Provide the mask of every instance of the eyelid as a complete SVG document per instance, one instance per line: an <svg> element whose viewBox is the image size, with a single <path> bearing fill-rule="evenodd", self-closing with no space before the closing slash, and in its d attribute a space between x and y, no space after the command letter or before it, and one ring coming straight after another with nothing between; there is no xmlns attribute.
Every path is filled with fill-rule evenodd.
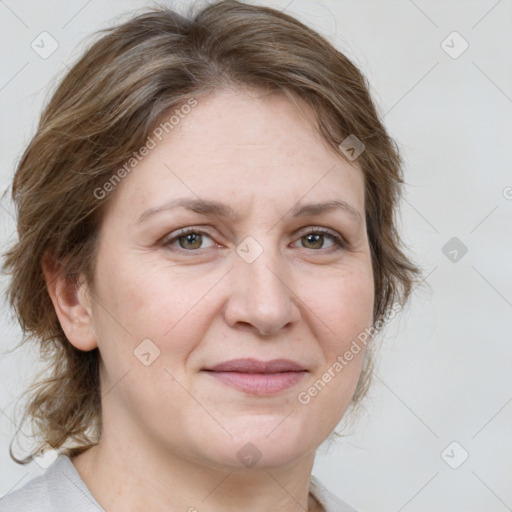
<svg viewBox="0 0 512 512"><path fill-rule="evenodd" d="M326 235L331 238L335 245L338 249L348 249L349 244L345 237L336 231L329 228L318 226L308 226L296 232L295 236L299 238L299 239L308 234L317 234ZM336 247L332 247L325 250L333 252L336 248ZM316 250L316 252L321 252L321 250Z"/></svg>
<svg viewBox="0 0 512 512"><path fill-rule="evenodd" d="M325 227L312 225L307 227L303 228L296 232L295 237L300 235L305 236L302 234L317 233L328 234L334 237L340 238L345 241L342 235L336 231Z"/></svg>
<svg viewBox="0 0 512 512"><path fill-rule="evenodd" d="M177 230L167 234L159 240L159 244L163 246L169 246L180 238L187 235L191 233L195 233L199 234L204 235L210 238L214 241L213 237L208 232L201 228L191 226L189 227L181 228ZM198 252L199 250L189 251L179 248L183 251L190 252Z"/></svg>

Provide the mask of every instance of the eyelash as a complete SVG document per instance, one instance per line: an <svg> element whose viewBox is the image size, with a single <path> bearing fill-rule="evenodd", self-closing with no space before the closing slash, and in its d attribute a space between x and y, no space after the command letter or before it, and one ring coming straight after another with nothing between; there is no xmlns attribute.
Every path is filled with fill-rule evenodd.
<svg viewBox="0 0 512 512"><path fill-rule="evenodd" d="M325 249L312 249L310 250L318 252L325 251L328 253L335 252L347 248L347 243L342 237L324 228L314 228L301 234L299 239L311 234L322 235L331 239L335 243L332 247ZM213 238L209 233L199 228L185 228L178 231L172 238L164 237L160 243L165 247L169 247L173 243L181 238L186 236L189 234L196 234L205 235L213 240ZM193 253L201 251L201 249L194 249L188 250L180 247L175 247L180 252L189 253ZM308 249L304 247L303 249Z"/></svg>

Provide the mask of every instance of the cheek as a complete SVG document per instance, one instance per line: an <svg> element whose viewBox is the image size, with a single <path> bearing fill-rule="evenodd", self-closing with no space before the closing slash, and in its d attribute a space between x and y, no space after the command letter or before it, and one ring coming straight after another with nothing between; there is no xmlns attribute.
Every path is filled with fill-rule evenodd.
<svg viewBox="0 0 512 512"><path fill-rule="evenodd" d="M308 306L316 320L313 325L318 329L315 335L323 356L322 364L315 373L315 377L310 386L298 397L299 403L316 408L317 413L323 417L326 424L333 425L340 420L356 389L360 376L367 344L370 340L366 334L373 321L374 289L373 274L369 262L366 264L354 265L324 280L323 292L308 297Z"/></svg>
<svg viewBox="0 0 512 512"><path fill-rule="evenodd" d="M110 339L121 339L122 345L115 343L116 357L128 364L133 363L133 350L145 339L151 340L161 351L161 357L154 362L156 366L179 365L201 340L208 325L209 315L213 307L208 292L222 276L222 272L200 272L192 268L180 270L154 258L142 258L138 255L129 255L123 258L106 260L98 270L99 282L98 294L102 303L98 309L98 322L101 328L104 348L110 352Z"/></svg>
<svg viewBox="0 0 512 512"><path fill-rule="evenodd" d="M310 308L317 314L319 323L324 325L326 349L330 352L334 350L338 351L348 344L361 332L371 325L373 319L374 291L373 275L370 265L360 265L342 271L322 281L323 285L314 296L308 296Z"/></svg>
<svg viewBox="0 0 512 512"><path fill-rule="evenodd" d="M174 409L167 403L169 411L161 406L170 395L178 402L187 398L178 382L188 387L183 363L202 337L202 322L190 322L189 315L195 311L193 307L197 299L197 293L191 292L185 277L181 278L156 263L147 265L128 258L117 258L104 263L98 269L98 300L96 304L95 319L101 356L104 363L103 384L105 389L115 388L115 392L109 393L108 398L114 401L116 395L122 396L135 417L142 411L159 416L170 425L178 418L166 416ZM166 280L166 275L173 276L172 283L170 278Z"/></svg>
<svg viewBox="0 0 512 512"><path fill-rule="evenodd" d="M158 263L151 265L146 264L150 258L136 258L129 254L112 253L106 245L99 261L97 273L98 279L98 296L103 299L103 312L121 328L135 336L148 336L155 333L155 329L163 319L166 310L169 324L172 320L174 308L169 308L170 297L178 303L183 300L182 289L178 293L163 280L165 269L158 269Z"/></svg>
<svg viewBox="0 0 512 512"><path fill-rule="evenodd" d="M361 342L361 333L365 333L373 321L374 288L372 271L365 267L357 269L353 268L336 276L324 287L325 293L318 296L308 304L317 317L316 324L318 330L315 334L324 358L308 385L301 390L297 398L300 407L321 419L320 423L323 436L327 436L334 427L338 424L346 410L355 392L360 377L367 343Z"/></svg>

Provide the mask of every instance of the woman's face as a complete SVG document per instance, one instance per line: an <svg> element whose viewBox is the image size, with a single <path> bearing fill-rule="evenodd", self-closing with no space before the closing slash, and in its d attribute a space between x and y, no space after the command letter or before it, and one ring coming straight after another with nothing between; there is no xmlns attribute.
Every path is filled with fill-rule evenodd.
<svg viewBox="0 0 512 512"><path fill-rule="evenodd" d="M159 454L170 453L212 466L283 466L313 452L338 424L354 393L363 363L364 345L348 363L344 355L360 333L372 323L374 292L370 253L365 225L364 184L360 169L332 151L314 130L312 110L300 101L303 114L283 95L240 90L220 92L197 99L197 105L161 140L119 184L108 205L100 235L92 305L93 327L102 359L102 377L104 436L112 432L118 440L132 441ZM262 367L244 362L211 371L216 366L240 358L262 363ZM277 359L296 364L270 365L263 364ZM340 206L327 209L317 205L334 201Z"/></svg>

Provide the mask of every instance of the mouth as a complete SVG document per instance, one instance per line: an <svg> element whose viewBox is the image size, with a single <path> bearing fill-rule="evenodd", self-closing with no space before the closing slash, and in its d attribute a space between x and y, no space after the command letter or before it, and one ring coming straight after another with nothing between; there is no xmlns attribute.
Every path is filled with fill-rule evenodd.
<svg viewBox="0 0 512 512"><path fill-rule="evenodd" d="M234 359L236 360L227 361L202 370L222 384L229 386L245 393L261 396L272 395L276 394L291 388L299 383L307 372L305 368L297 362L285 359L277 359L269 361L261 361L254 359Z"/></svg>

